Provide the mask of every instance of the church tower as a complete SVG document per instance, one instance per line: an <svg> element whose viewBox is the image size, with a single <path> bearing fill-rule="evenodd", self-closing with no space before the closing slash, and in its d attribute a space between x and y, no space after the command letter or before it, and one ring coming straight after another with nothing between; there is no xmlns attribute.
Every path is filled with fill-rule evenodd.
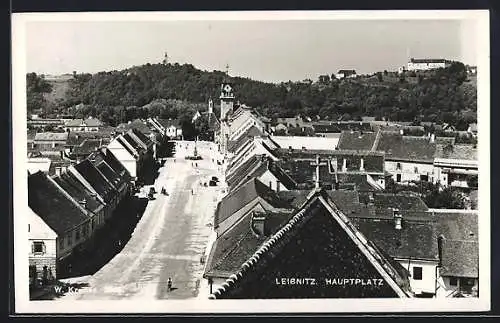
<svg viewBox="0 0 500 323"><path fill-rule="evenodd" d="M234 95L232 85L228 77L227 76L221 85L220 104L220 115L221 129L220 136L221 134L220 143L221 144L220 149L221 153L226 154L227 152L227 146L230 134L230 117L233 111Z"/></svg>

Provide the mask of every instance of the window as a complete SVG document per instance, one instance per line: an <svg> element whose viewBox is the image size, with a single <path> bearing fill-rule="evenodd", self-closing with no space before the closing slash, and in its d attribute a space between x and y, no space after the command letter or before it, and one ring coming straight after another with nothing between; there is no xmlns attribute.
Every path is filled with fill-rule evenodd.
<svg viewBox="0 0 500 323"><path fill-rule="evenodd" d="M86 237L88 234L88 226L86 225L85 224L82 228L82 237Z"/></svg>
<svg viewBox="0 0 500 323"><path fill-rule="evenodd" d="M450 277L450 286L457 286L458 281L457 277Z"/></svg>
<svg viewBox="0 0 500 323"><path fill-rule="evenodd" d="M59 247L60 249L64 249L64 244L65 240L64 242L64 237L60 237L62 238L59 238Z"/></svg>
<svg viewBox="0 0 500 323"><path fill-rule="evenodd" d="M416 280L422 280L422 267L413 267L413 279Z"/></svg>
<svg viewBox="0 0 500 323"><path fill-rule="evenodd" d="M401 163L398 162L396 165L396 169L401 170Z"/></svg>
<svg viewBox="0 0 500 323"><path fill-rule="evenodd" d="M66 242L67 240L67 245L68 247L72 245L72 242L73 238L72 240L73 237L71 232L67 237Z"/></svg>
<svg viewBox="0 0 500 323"><path fill-rule="evenodd" d="M474 279L468 278L460 278L460 285L463 286L474 286Z"/></svg>
<svg viewBox="0 0 500 323"><path fill-rule="evenodd" d="M32 252L35 254L43 254L45 251L45 247L44 242L33 242L32 248Z"/></svg>
<svg viewBox="0 0 500 323"><path fill-rule="evenodd" d="M418 173L418 167L415 167L414 170L415 173Z"/></svg>
<svg viewBox="0 0 500 323"><path fill-rule="evenodd" d="M77 229L76 231L76 235L75 239L77 242L80 238L80 229Z"/></svg>

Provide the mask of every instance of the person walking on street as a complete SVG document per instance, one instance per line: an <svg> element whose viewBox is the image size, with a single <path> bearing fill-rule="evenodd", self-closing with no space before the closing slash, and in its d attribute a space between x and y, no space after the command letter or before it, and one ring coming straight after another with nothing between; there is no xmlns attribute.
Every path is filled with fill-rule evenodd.
<svg viewBox="0 0 500 323"><path fill-rule="evenodd" d="M167 290L169 293L172 289L172 280L169 276L167 283Z"/></svg>

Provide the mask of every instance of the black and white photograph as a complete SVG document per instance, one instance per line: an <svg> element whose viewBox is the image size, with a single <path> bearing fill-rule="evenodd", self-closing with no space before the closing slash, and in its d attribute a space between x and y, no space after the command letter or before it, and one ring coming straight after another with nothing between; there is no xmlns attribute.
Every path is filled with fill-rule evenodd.
<svg viewBox="0 0 500 323"><path fill-rule="evenodd" d="M12 15L14 268L16 313L143 313L412 312L453 312L490 310L489 89L489 11L450 11L355 11L26 13Z"/></svg>

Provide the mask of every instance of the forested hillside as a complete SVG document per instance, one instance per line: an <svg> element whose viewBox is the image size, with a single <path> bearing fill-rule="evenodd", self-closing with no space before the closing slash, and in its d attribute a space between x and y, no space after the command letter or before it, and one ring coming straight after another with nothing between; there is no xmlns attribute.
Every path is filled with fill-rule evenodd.
<svg viewBox="0 0 500 323"><path fill-rule="evenodd" d="M310 80L272 84L239 77L229 78L234 84L236 99L257 109L263 114L273 118L294 116L298 114L305 116L319 115L322 119L337 120L340 116L344 119L359 119L362 115L401 121L430 121L451 123L463 129L467 123L475 121L476 103L477 99L475 84L467 79L465 66L457 61L448 68L419 74L409 73L402 75L386 72L340 80L329 74L322 75L316 81ZM80 108L71 112L89 113L113 124L138 116L165 116L174 117L199 109L204 109L209 97L214 97L216 104L221 82L226 76L222 71L202 71L189 64L147 64L120 71L102 72L95 74L74 74L68 85L68 90L64 99L56 103L39 100L39 90L46 91L50 89L28 85L28 110L43 108L47 111L63 110L80 104ZM31 84L37 84L30 73Z"/></svg>

